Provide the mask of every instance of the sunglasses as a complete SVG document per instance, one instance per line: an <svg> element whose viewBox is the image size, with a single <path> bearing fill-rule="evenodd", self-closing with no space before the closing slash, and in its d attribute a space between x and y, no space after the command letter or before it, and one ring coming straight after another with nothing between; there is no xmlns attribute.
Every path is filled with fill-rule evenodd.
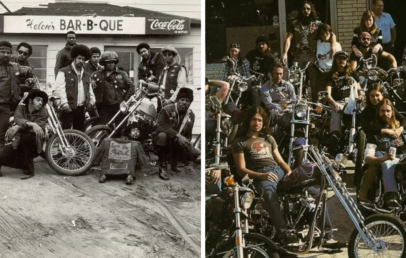
<svg viewBox="0 0 406 258"><path fill-rule="evenodd" d="M28 53L20 50L17 52L21 55L27 56L30 54Z"/></svg>
<svg viewBox="0 0 406 258"><path fill-rule="evenodd" d="M361 39L365 41L370 41L372 39L365 37Z"/></svg>

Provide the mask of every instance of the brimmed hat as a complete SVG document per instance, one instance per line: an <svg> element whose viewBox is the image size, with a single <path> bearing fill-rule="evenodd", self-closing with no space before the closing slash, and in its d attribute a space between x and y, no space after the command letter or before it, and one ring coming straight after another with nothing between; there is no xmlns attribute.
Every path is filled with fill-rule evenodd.
<svg viewBox="0 0 406 258"><path fill-rule="evenodd" d="M177 101L182 98L186 98L188 99L192 102L194 98L193 94L193 90L189 88L185 88L185 87L180 89L177 95L176 100Z"/></svg>
<svg viewBox="0 0 406 258"><path fill-rule="evenodd" d="M23 103L28 104L28 100L37 97L41 97L43 100L43 106L45 106L47 104L48 100L48 96L45 92L38 89L34 89L30 90L28 95L26 99L25 99Z"/></svg>
<svg viewBox="0 0 406 258"><path fill-rule="evenodd" d="M174 56L178 55L178 52L174 47L170 46L166 46L162 48L161 51L162 53L167 52L171 52L175 55Z"/></svg>
<svg viewBox="0 0 406 258"><path fill-rule="evenodd" d="M86 61L90 59L92 55L91 51L90 50L86 45L80 44L79 45L75 45L71 50L70 54L72 59L75 59L78 55L84 56Z"/></svg>
<svg viewBox="0 0 406 258"><path fill-rule="evenodd" d="M237 43L231 43L229 47L229 49L234 48L236 48L240 50L240 45Z"/></svg>
<svg viewBox="0 0 406 258"><path fill-rule="evenodd" d="M339 51L335 53L333 57L334 59L340 56L345 56L343 57L347 58L350 56L344 51Z"/></svg>
<svg viewBox="0 0 406 258"><path fill-rule="evenodd" d="M256 44L261 43L259 42L263 42L267 44L268 46L269 42L268 44L268 38L266 36L262 35L260 36L258 36L256 40Z"/></svg>
<svg viewBox="0 0 406 258"><path fill-rule="evenodd" d="M105 62L112 61L113 61L117 64L119 61L118 56L116 52L109 51L105 51L101 56L101 57L99 61L100 65L104 66L105 64Z"/></svg>
<svg viewBox="0 0 406 258"><path fill-rule="evenodd" d="M150 50L150 46L146 43L142 43L138 44L138 45L136 49L138 54L140 54L140 50L143 48L147 48L145 49Z"/></svg>

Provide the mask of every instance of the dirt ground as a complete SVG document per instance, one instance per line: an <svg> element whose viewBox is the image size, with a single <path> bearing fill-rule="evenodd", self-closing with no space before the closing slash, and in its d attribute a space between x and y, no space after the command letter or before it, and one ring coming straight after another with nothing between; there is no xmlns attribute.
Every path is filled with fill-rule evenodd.
<svg viewBox="0 0 406 258"><path fill-rule="evenodd" d="M93 169L83 176L67 177L55 173L42 158L37 158L35 162L36 176L27 180L19 180L22 175L21 170L2 167L3 177L0 177L0 258L74 257L121 258L140 257L144 258L155 257L200 257L201 235L201 201L200 167L196 166L184 167L179 174L171 174L171 181L164 181L158 178L157 167L142 170L137 176L136 182L130 186L125 185L125 177L108 180L105 184L98 183L99 171Z"/></svg>

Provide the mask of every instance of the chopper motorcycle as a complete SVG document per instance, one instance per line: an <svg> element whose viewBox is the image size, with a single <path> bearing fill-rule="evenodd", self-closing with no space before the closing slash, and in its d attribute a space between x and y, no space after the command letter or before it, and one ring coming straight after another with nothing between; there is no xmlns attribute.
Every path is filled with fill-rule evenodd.
<svg viewBox="0 0 406 258"><path fill-rule="evenodd" d="M404 257L405 251L406 232L402 222L398 219L392 216L380 214L371 216L365 220L340 177L335 171L329 158L325 154L321 153L312 146L301 146L308 149L309 158L317 167L313 173L292 174L278 189L280 205L287 222L289 238L297 239L298 243L289 247L289 252L303 254L308 253L310 249L321 244L325 229L315 222L318 217L324 222L325 218L327 195L327 188L330 186L353 222L355 227L349 239L348 252L348 257L367 257L374 253L383 257ZM210 236L210 230L220 230L221 234L217 233L216 236L222 236L223 240L218 240L211 257L250 257L249 252L241 254L246 246L243 237L254 232L259 233L271 239L274 235L274 231L260 197L255 191L244 188L238 199L232 195L230 190L224 191L227 197L212 196L212 204L206 204L206 227L206 247L214 245L208 242ZM272 243L264 244L263 240L257 240L253 243L248 242L247 246L261 248L266 245L273 252L266 254L257 251L253 257L278 257L274 253L286 252L286 246L276 243L277 249ZM235 229L225 222L225 217L232 218L233 211L242 213L245 217L241 217L240 226L236 225ZM320 194L316 196L310 196L305 189L313 185L320 185ZM235 183L226 179L225 184L229 187ZM240 232L229 234L229 230L240 230ZM224 256L231 253L235 255ZM285 258L286 254L279 256Z"/></svg>
<svg viewBox="0 0 406 258"><path fill-rule="evenodd" d="M143 148L146 153L151 154L154 150L154 145L152 141L151 132L154 132L156 128L156 123L157 111L150 99L155 97L160 98L159 93L149 93L146 87L148 87L148 83L140 80L139 85L140 86L132 96L122 105L120 105L120 109L112 119L105 125L98 125L93 127L86 131L86 133L92 140L95 146L98 147L105 138L115 137L120 134L126 136L128 139L133 140L140 141ZM114 126L114 120L121 114L125 115L121 122Z"/></svg>

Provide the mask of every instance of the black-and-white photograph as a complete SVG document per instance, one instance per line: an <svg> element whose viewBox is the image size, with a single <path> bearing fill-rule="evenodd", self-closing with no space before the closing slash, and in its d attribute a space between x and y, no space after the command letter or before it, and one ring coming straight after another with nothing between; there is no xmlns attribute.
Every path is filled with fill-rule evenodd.
<svg viewBox="0 0 406 258"><path fill-rule="evenodd" d="M405 171L406 155L405 143L406 109L405 101L406 29L405 2L388 0L313 0L307 1L283 0L207 0L205 8L206 51L205 56L205 208L205 257L405 257L406 235L405 227L406 191Z"/></svg>
<svg viewBox="0 0 406 258"><path fill-rule="evenodd" d="M0 258L61 257L83 258L94 257L141 258L166 257L201 257L201 176L200 137L202 124L201 73L201 1L155 0L99 0L2 0L0 4L0 235Z"/></svg>

